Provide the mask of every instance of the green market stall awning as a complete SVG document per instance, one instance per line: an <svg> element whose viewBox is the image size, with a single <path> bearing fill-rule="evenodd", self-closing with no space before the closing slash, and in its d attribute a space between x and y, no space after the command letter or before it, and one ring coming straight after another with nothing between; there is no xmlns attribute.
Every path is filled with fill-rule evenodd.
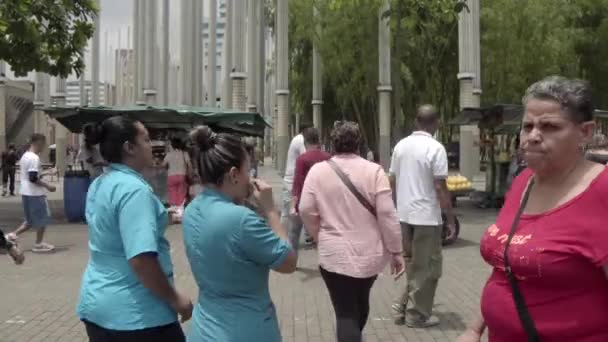
<svg viewBox="0 0 608 342"><path fill-rule="evenodd" d="M245 135L263 137L265 128L270 126L259 113L229 110L217 108L185 106L163 106L133 105L131 106L113 106L79 107L57 106L48 107L43 109L48 115L60 123L73 133L81 133L82 127L88 123L98 123L109 117L120 115L124 115L144 123L148 128L160 130L164 129L183 130L188 130L198 125L207 125L218 131L226 131Z"/></svg>

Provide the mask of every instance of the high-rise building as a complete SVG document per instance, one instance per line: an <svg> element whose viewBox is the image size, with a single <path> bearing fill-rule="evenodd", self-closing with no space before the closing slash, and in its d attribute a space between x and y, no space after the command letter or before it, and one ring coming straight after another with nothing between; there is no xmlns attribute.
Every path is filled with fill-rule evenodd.
<svg viewBox="0 0 608 342"><path fill-rule="evenodd" d="M66 106L76 106L85 105L80 103L80 81L68 81L66 84ZM87 104L92 104L92 81L85 81L84 86L85 91L88 99ZM105 92L106 88L105 83L101 82L99 84L99 96L100 104L106 105L106 99Z"/></svg>
<svg viewBox="0 0 608 342"><path fill-rule="evenodd" d="M216 42L217 46L216 55L216 93L218 97L221 92L223 60L223 55L225 38L226 20L226 8L227 10L226 0L218 0L218 7L216 33ZM204 55L203 66L205 75L208 71L208 60L210 31L209 28L210 22L209 17L203 17L203 45ZM209 85L205 85L205 87Z"/></svg>
<svg viewBox="0 0 608 342"><path fill-rule="evenodd" d="M134 49L117 49L115 52L115 104L120 105L130 104L134 103L134 65L135 67L134 53Z"/></svg>

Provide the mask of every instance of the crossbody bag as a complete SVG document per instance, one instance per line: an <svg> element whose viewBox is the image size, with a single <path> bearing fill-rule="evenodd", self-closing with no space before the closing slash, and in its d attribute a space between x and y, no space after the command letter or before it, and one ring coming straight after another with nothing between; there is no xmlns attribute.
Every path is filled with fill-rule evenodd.
<svg viewBox="0 0 608 342"><path fill-rule="evenodd" d="M528 201L531 189L534 183L534 179L531 179L526 189L510 230L506 243L504 253L504 264L507 277L512 291L512 295L514 300L519 319L526 333L529 342L541 342L535 325L528 310L522 293L515 276L512 271L508 255L508 251L511 241L518 226L521 217Z"/></svg>
<svg viewBox="0 0 608 342"><path fill-rule="evenodd" d="M344 184L357 199L374 217L377 217L376 208L362 195L349 178L331 158L327 162L333 170L338 176Z"/></svg>

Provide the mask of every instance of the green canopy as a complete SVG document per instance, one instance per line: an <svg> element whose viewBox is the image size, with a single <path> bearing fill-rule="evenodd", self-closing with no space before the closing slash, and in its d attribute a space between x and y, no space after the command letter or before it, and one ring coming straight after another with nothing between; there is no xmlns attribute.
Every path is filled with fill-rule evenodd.
<svg viewBox="0 0 608 342"><path fill-rule="evenodd" d="M48 115L56 120L73 133L81 133L83 126L88 123L95 123L100 122L109 117L119 115L124 115L139 121L149 128L160 130L165 129L188 130L199 125L207 125L218 131L226 131L245 135L263 137L265 128L270 126L258 112L243 112L218 108L183 106L165 106L131 105L129 106L113 106L79 107L57 106L48 107L43 109Z"/></svg>

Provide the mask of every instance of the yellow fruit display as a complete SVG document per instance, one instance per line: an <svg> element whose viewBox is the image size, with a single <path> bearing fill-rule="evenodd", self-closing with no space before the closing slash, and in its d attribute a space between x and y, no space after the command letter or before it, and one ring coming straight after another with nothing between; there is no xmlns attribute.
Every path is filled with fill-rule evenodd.
<svg viewBox="0 0 608 342"><path fill-rule="evenodd" d="M446 181L448 190L451 191L456 191L467 190L471 189L472 185L472 183L465 177L461 175L458 175L454 176L449 176Z"/></svg>

